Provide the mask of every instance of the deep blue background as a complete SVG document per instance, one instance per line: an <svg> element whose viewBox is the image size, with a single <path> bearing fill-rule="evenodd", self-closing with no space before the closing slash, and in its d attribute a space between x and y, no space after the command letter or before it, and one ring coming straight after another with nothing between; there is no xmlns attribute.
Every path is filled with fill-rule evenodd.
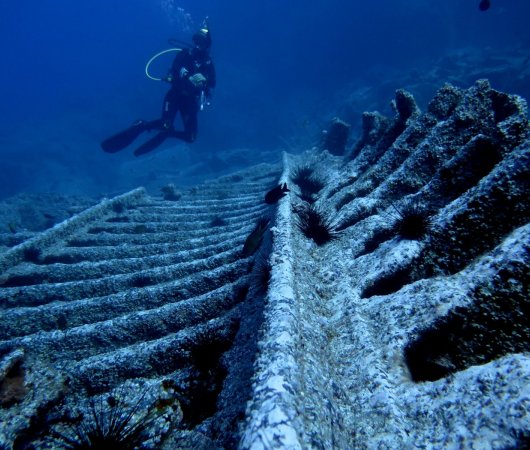
<svg viewBox="0 0 530 450"><path fill-rule="evenodd" d="M530 13L529 0L492 0L492 8L485 13L478 10L478 0L267 0L259 3L240 0L92 0L88 2L61 0L3 2L0 20L0 40L2 63L0 78L0 198L24 191L61 191L92 195L121 191L151 182L171 165L194 164L201 159L208 160L229 150L242 149L257 160L263 151L279 150L302 135L325 126L349 91L355 111L373 107L354 94L356 86L391 85L397 73L420 73L437 64L443 56L463 50L476 52L525 48L530 56L530 33L527 26ZM148 80L143 73L146 61L155 53L168 47L167 40L172 37L187 40L206 15L210 17L218 82L212 107L201 115L199 140L190 148L174 142L140 162L127 150L117 155L105 155L99 148L99 140L141 118L157 118L167 85ZM161 58L154 67L164 73L171 60ZM382 109L390 99L386 91L381 95ZM517 85L512 92L524 94Z"/></svg>

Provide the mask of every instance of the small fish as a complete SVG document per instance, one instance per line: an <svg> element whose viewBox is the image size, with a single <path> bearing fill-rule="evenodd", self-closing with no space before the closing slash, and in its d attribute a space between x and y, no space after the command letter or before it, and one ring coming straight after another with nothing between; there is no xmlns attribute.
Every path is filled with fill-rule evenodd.
<svg viewBox="0 0 530 450"><path fill-rule="evenodd" d="M266 218L260 218L257 223L255 227L246 240L242 252L243 257L248 257L255 253L261 244L264 235L267 229L270 220Z"/></svg>
<svg viewBox="0 0 530 450"><path fill-rule="evenodd" d="M482 11L487 11L490 7L491 5L490 0L481 0L479 4L479 10Z"/></svg>
<svg viewBox="0 0 530 450"><path fill-rule="evenodd" d="M287 192L290 192L287 186L287 183L282 184L284 185L281 184L277 186L268 192L265 196L265 202L268 204L272 204L276 203L279 199L285 196Z"/></svg>

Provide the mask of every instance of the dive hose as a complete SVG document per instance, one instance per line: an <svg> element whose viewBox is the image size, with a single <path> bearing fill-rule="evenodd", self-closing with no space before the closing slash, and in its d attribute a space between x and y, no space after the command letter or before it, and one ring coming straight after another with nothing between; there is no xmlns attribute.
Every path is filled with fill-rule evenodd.
<svg viewBox="0 0 530 450"><path fill-rule="evenodd" d="M162 81L163 79L152 76L149 71L150 65L159 57L167 53L172 52L178 52L182 50L182 48L171 48L162 51L156 54L151 58L150 58L145 67L145 72L147 77L153 80L158 81Z"/></svg>

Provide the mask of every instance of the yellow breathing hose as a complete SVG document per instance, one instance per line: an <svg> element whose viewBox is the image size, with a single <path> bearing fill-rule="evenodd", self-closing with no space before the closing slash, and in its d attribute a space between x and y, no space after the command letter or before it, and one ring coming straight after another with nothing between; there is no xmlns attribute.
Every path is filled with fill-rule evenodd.
<svg viewBox="0 0 530 450"><path fill-rule="evenodd" d="M161 81L163 79L152 76L149 72L149 68L153 61L155 60L162 55L171 52L177 52L183 50L180 48L172 48L165 50L158 53L153 56L147 63L145 67L145 72L147 77L153 80L157 81Z"/></svg>

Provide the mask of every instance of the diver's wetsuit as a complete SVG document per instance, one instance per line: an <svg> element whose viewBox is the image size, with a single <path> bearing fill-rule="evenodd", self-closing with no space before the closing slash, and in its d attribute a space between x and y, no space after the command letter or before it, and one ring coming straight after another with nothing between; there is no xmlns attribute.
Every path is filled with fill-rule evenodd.
<svg viewBox="0 0 530 450"><path fill-rule="evenodd" d="M207 51L195 48L181 50L175 58L167 79L173 84L164 98L161 118L153 121L139 121L129 128L106 140L101 144L104 151L112 153L121 150L134 141L143 131L160 130L158 134L140 146L134 153L137 156L147 153L155 149L169 137L179 138L187 142L193 142L196 138L198 126L197 116L200 106L201 91L207 98L210 94L211 89L215 87L216 81L214 65ZM183 131L174 130L173 123L178 112L180 112L184 127ZM202 74L205 80L197 85L192 82L195 74Z"/></svg>

